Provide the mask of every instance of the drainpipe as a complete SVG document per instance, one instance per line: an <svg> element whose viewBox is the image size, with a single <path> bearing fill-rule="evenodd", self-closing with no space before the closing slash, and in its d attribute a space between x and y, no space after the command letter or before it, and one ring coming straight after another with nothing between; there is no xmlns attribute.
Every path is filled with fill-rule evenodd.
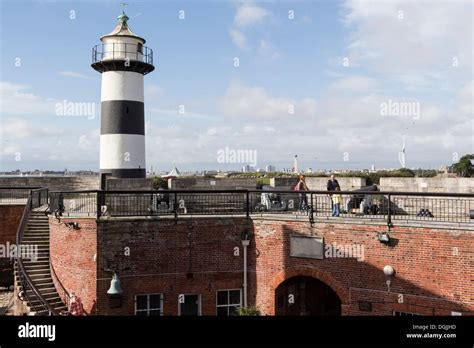
<svg viewBox="0 0 474 348"><path fill-rule="evenodd" d="M243 307L247 309L247 289L248 285L247 278L247 248L250 244L250 240L244 239L246 240L242 240L243 252L243 261L244 271L243 292Z"/></svg>

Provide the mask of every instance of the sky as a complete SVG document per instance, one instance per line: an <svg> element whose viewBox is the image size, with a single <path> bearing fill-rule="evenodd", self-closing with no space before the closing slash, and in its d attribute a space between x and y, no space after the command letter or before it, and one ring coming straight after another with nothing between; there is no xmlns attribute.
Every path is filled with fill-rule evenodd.
<svg viewBox="0 0 474 348"><path fill-rule="evenodd" d="M453 163L463 154L474 153L473 78L473 1L348 0L344 1L129 1L126 10L131 30L146 39L146 46L153 48L155 71L145 76L146 155L148 169L165 172L175 165L181 170L223 169L238 170L246 163L218 156L223 151L256 154L256 167L274 165L279 169L292 167L294 154L298 155L301 168L324 169L397 168L404 164L410 168L435 168ZM99 170L100 74L90 67L92 47L100 42L99 37L112 31L121 8L120 1L34 1L0 0L0 170ZM61 113L61 106L87 104L89 112ZM399 156L404 143L405 161Z"/></svg>

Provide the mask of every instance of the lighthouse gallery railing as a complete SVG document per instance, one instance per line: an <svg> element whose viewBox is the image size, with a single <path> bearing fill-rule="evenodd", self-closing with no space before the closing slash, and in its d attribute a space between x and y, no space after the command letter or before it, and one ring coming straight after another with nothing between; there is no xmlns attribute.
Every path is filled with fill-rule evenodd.
<svg viewBox="0 0 474 348"><path fill-rule="evenodd" d="M124 43L107 43L105 44L99 44L94 46L92 50L92 64L101 62L109 60L126 60L126 59L138 61L153 65L153 50L149 47L138 44Z"/></svg>

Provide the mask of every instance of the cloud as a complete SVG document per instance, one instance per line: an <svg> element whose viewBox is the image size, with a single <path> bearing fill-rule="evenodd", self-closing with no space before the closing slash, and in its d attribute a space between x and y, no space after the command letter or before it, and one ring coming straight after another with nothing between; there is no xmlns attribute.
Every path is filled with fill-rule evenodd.
<svg viewBox="0 0 474 348"><path fill-rule="evenodd" d="M343 6L344 11L343 22L351 31L347 48L349 53L350 65L368 66L384 73L393 73L425 75L425 77L442 79L445 74L453 73L457 68L470 70L472 65L472 1L436 1L428 3L405 0L382 1L346 0ZM457 60L457 67L452 65ZM439 73L433 75L434 70Z"/></svg>
<svg viewBox="0 0 474 348"><path fill-rule="evenodd" d="M232 133L232 128L228 126L212 126L207 129L206 134L209 136L220 136L218 137L225 136L230 136Z"/></svg>
<svg viewBox="0 0 474 348"><path fill-rule="evenodd" d="M280 54L271 43L266 40L261 39L258 49L258 54L262 57L266 59L274 60L280 57Z"/></svg>
<svg viewBox="0 0 474 348"><path fill-rule="evenodd" d="M213 118L213 116L196 112L189 111L185 106L183 114L182 112L181 114L179 107L175 108L177 109L170 109L152 108L146 109L147 112L164 116L172 116L178 118L182 118L186 117L193 118L206 119Z"/></svg>
<svg viewBox="0 0 474 348"><path fill-rule="evenodd" d="M252 25L261 23L267 17L271 15L269 11L257 5L252 2L242 2L238 8L236 14L234 18L234 23L239 27L244 27Z"/></svg>
<svg viewBox="0 0 474 348"><path fill-rule="evenodd" d="M328 88L333 93L345 93L347 92L352 93L365 93L374 91L377 86L378 88L378 84L375 79L363 76L349 76L337 80L330 84Z"/></svg>
<svg viewBox="0 0 474 348"><path fill-rule="evenodd" d="M147 103L149 101L146 99L151 99L158 98L162 97L164 94L164 89L161 87L155 84L146 84L145 89L145 98Z"/></svg>
<svg viewBox="0 0 474 348"><path fill-rule="evenodd" d="M244 34L241 32L237 30L230 30L229 34L230 34L232 41L238 48L242 49L246 49L247 47L247 40Z"/></svg>
<svg viewBox="0 0 474 348"><path fill-rule="evenodd" d="M244 118L249 118L254 120L282 118L293 119L295 115L304 116L311 116L315 114L316 107L316 103L314 99L298 100L287 97L277 97L271 96L266 92L264 88L256 86L251 87L235 81L229 86L225 94L218 102L218 109L224 115L229 117Z"/></svg>
<svg viewBox="0 0 474 348"><path fill-rule="evenodd" d="M7 114L14 115L41 114L55 114L55 105L56 101L54 99L41 97L29 92L30 87L26 85L18 84L4 81L0 81L0 111L3 115Z"/></svg>
<svg viewBox="0 0 474 348"><path fill-rule="evenodd" d="M466 119L474 121L474 79L464 85L456 97L458 109L457 110L460 116L465 117Z"/></svg>
<svg viewBox="0 0 474 348"><path fill-rule="evenodd" d="M20 119L8 118L2 121L2 130L5 137L10 137L13 139L34 139L55 136L59 135L63 133L60 129L53 127L43 126L39 126L28 121Z"/></svg>
<svg viewBox="0 0 474 348"><path fill-rule="evenodd" d="M468 118L439 104L411 96L383 94L378 88L381 84L375 79L360 75L356 75L337 80L328 88L320 100L310 97L297 99L293 97L272 95L262 86L249 86L239 82L232 82L219 102L219 110L227 119L227 126L233 126L235 136L243 138L247 147L259 149L259 159L281 159L296 152L307 158L312 158L317 154L320 161L342 168L360 163L360 167L367 168L372 163L383 163L392 162L392 167L399 167L398 156L403 136L407 139L408 166L421 161L429 161L433 163L450 163L453 150L462 153L469 151L472 141L472 127L468 125ZM411 102L420 103L420 115L381 115L381 104L390 100L395 103ZM458 104L461 110L469 110L469 97L471 85L464 87L460 93ZM349 155L349 162L343 162L343 155L346 151ZM294 105L294 115L289 114L288 105ZM232 144L233 138L225 134L226 141ZM356 93L350 93L355 88L359 88Z"/></svg>
<svg viewBox="0 0 474 348"><path fill-rule="evenodd" d="M86 151L87 152L98 153L100 136L100 132L99 129L93 129L86 133L80 135L78 141L78 147L82 150Z"/></svg>
<svg viewBox="0 0 474 348"><path fill-rule="evenodd" d="M84 79L95 79L95 78L90 76L75 72L71 71L59 71L59 74L63 76L75 78Z"/></svg>
<svg viewBox="0 0 474 348"><path fill-rule="evenodd" d="M17 145L4 145L3 148L2 155L5 156L14 156L19 153L21 153L21 147Z"/></svg>

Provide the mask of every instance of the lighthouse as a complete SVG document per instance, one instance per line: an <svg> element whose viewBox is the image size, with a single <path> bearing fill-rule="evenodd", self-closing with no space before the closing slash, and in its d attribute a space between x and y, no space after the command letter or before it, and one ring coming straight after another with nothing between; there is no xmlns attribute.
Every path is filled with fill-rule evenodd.
<svg viewBox="0 0 474 348"><path fill-rule="evenodd" d="M100 144L100 162L101 188L105 189L105 180L107 176L119 178L146 178L145 147L144 85L144 76L154 70L153 59L153 51L144 45L146 41L132 32L127 23L129 18L123 10L117 18L118 24L111 33L100 37L101 44L94 46L92 52L92 68L101 73L101 121Z"/></svg>

